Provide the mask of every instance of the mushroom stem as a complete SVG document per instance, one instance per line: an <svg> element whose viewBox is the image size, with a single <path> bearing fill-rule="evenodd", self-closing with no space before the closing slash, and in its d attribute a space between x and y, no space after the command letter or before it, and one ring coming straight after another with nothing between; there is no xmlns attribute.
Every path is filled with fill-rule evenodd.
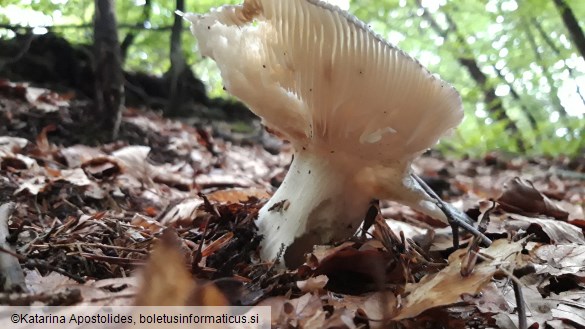
<svg viewBox="0 0 585 329"><path fill-rule="evenodd" d="M286 266L292 269L304 263L304 254L312 250L313 245L323 244L348 238L356 232L367 210L371 196L362 190L356 180L357 167L348 165L351 161L345 161L344 157L307 150L296 152L290 168L282 184L270 200L260 211L257 223L260 231L264 238L261 244L261 258L265 260L275 260L279 255L280 250L284 247L283 259Z"/></svg>

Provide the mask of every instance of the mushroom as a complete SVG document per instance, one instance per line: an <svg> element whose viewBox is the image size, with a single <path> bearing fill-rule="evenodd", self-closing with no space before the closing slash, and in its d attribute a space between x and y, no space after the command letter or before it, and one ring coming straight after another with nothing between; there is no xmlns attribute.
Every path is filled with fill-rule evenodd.
<svg viewBox="0 0 585 329"><path fill-rule="evenodd" d="M217 63L227 91L241 100L260 117L266 127L291 143L295 151L291 166L281 186L259 212L257 224L264 238L261 244L261 258L274 261L281 252L286 267L293 268L303 263L305 253L311 251L313 245L346 239L356 233L372 199L392 199L446 222L444 214L410 174L412 160L435 144L441 136L459 124L463 116L460 96L453 87L433 75L417 61L376 34L360 20L336 7L317 0L245 0L242 5L228 5L217 8L204 15L186 14L202 55L209 57Z"/></svg>

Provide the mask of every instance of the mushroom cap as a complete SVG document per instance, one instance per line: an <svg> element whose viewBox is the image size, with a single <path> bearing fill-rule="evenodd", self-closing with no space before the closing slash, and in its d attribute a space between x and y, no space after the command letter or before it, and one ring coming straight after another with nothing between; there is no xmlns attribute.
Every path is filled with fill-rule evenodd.
<svg viewBox="0 0 585 329"><path fill-rule="evenodd" d="M241 100L260 117L268 128L281 134L297 148L313 149L324 152L342 152L367 162L390 163L410 159L435 144L442 135L459 124L463 116L461 100L456 90L447 83L434 76L417 61L376 34L361 21L336 7L317 0L245 0L242 5L220 7L205 15L187 14L186 18L192 22L192 32L196 36L202 55L212 58L219 66L226 90Z"/></svg>

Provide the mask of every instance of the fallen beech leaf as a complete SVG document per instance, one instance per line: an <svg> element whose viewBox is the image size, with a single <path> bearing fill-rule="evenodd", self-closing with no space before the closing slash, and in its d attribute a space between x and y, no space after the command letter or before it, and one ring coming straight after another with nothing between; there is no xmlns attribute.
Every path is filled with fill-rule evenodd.
<svg viewBox="0 0 585 329"><path fill-rule="evenodd" d="M491 314L495 314L503 312L512 312L513 310L507 303L501 293L500 288L497 287L495 283L491 282L486 285L481 291L481 294L477 295L467 295L462 296L463 300L468 303L475 305L480 312L485 313Z"/></svg>
<svg viewBox="0 0 585 329"><path fill-rule="evenodd" d="M165 225L169 225L171 223L180 222L178 223L186 222L191 223L196 216L196 214L200 206L201 206L205 203L202 198L198 196L191 197L193 198L186 199L179 203L173 206L164 216L161 221L161 224Z"/></svg>
<svg viewBox="0 0 585 329"><path fill-rule="evenodd" d="M521 227L527 230L528 233L536 233L537 237L540 234L544 233L548 238L552 244L569 244L574 243L585 244L585 238L582 231L577 227L571 224L561 221L550 219L545 219L529 217L513 214L509 214L509 216L512 220L507 220L506 225L518 225L518 223L522 223Z"/></svg>
<svg viewBox="0 0 585 329"><path fill-rule="evenodd" d="M234 203L238 203L247 201L251 198L263 199L267 199L271 196L267 192L261 189L255 188L247 188L243 189L237 188L228 189L220 190L210 193L206 195L209 200L213 202Z"/></svg>
<svg viewBox="0 0 585 329"><path fill-rule="evenodd" d="M310 292L317 292L323 289L326 285L329 279L326 275L317 275L319 276L309 278L309 279L295 282L297 286L303 293Z"/></svg>
<svg viewBox="0 0 585 329"><path fill-rule="evenodd" d="M516 177L506 184L504 192L497 200L497 201L503 209L509 212L517 213L523 215L537 215L539 214L549 216L557 219L566 220L569 214L560 208L552 201L542 193L535 189L531 182Z"/></svg>
<svg viewBox="0 0 585 329"><path fill-rule="evenodd" d="M3 152L8 153L15 153L19 152L29 143L27 139L17 137L5 136L0 136L0 154L1 156Z"/></svg>
<svg viewBox="0 0 585 329"><path fill-rule="evenodd" d="M449 266L437 273L425 276L419 283L406 285L406 291L411 293L405 299L404 305L395 315L393 319L396 320L411 318L416 316L427 310L435 307L454 304L463 301L462 295L467 294L476 295L488 283L501 265L514 260L512 256L522 250L522 241L518 242L509 242L504 239L494 241L492 245L488 248L480 251L483 255L487 255L492 258L475 266L472 273L465 277L461 276L461 262L467 250L460 249L455 252L449 257Z"/></svg>
<svg viewBox="0 0 585 329"><path fill-rule="evenodd" d="M527 320L527 324L529 328L546 328L545 323L553 319L553 316L550 311L554 309L560 304L558 299L543 298L536 285L527 286L524 282L521 287L526 310ZM504 297L512 308L516 308L517 304L513 289L505 289L503 291ZM509 319L517 326L518 324L518 317L514 315Z"/></svg>
<svg viewBox="0 0 585 329"><path fill-rule="evenodd" d="M40 274L38 269L24 271L26 272L25 280L27 287L32 293L39 293L49 291L53 291L63 286L68 285L76 284L75 281L61 274L55 272L51 272L44 276Z"/></svg>
<svg viewBox="0 0 585 329"><path fill-rule="evenodd" d="M112 153L112 157L119 161L124 172L136 178L148 181L152 179L153 170L154 166L147 161L148 155L152 149L147 146L127 146Z"/></svg>
<svg viewBox="0 0 585 329"><path fill-rule="evenodd" d="M48 184L48 178L40 175L27 180L21 183L19 187L14 193L16 195L26 190L32 195L36 195L41 192L45 190Z"/></svg>
<svg viewBox="0 0 585 329"><path fill-rule="evenodd" d="M575 274L585 277L585 245L579 245L573 244L571 245L546 245L538 247L534 252L534 255L544 262L544 267L536 272L538 273L547 273L554 276L559 276L565 274Z"/></svg>
<svg viewBox="0 0 585 329"><path fill-rule="evenodd" d="M148 218L140 214L135 214L130 223L135 226L141 227L147 231L152 234L156 234L161 232L164 228L158 221Z"/></svg>
<svg viewBox="0 0 585 329"><path fill-rule="evenodd" d="M81 168L87 173L93 177L97 179L104 179L113 177L115 175L119 174L122 170L120 166L117 162L112 159L108 157L97 157L86 161L81 164Z"/></svg>
<svg viewBox="0 0 585 329"><path fill-rule="evenodd" d="M560 319L565 320L562 322L571 322L575 325L581 328L585 327L585 313L581 304L581 307L571 304L565 304L561 303L558 307L552 310L552 316L556 319Z"/></svg>
<svg viewBox="0 0 585 329"><path fill-rule="evenodd" d="M84 145L74 145L74 146L63 148L58 152L65 162L70 168L74 168L79 167L86 162L101 157L105 157L105 154L99 150L95 148Z"/></svg>
<svg viewBox="0 0 585 329"><path fill-rule="evenodd" d="M10 168L14 170L25 170L31 168L37 164L35 160L29 157L20 154L16 154L12 155L9 153L5 153L3 154L0 150L0 169Z"/></svg>
<svg viewBox="0 0 585 329"><path fill-rule="evenodd" d="M74 169L69 169L60 171L60 177L56 178L55 181L65 181L73 185L80 186L86 186L91 184L91 182L86 175L84 171L80 168L76 168Z"/></svg>

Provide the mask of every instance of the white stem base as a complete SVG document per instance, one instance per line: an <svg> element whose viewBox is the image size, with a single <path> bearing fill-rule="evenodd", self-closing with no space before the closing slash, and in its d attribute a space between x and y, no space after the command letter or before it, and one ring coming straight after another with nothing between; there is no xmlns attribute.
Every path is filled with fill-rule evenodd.
<svg viewBox="0 0 585 329"><path fill-rule="evenodd" d="M306 151L296 153L292 164L282 184L270 200L260 211L257 223L260 233L264 235L261 252L262 259L273 262L283 248L282 259L287 267L292 268L301 265L304 261L304 254L311 251L314 245L327 243L348 238L356 232L367 211L371 196L360 188L355 179L358 167L346 165L343 157L316 155Z"/></svg>

